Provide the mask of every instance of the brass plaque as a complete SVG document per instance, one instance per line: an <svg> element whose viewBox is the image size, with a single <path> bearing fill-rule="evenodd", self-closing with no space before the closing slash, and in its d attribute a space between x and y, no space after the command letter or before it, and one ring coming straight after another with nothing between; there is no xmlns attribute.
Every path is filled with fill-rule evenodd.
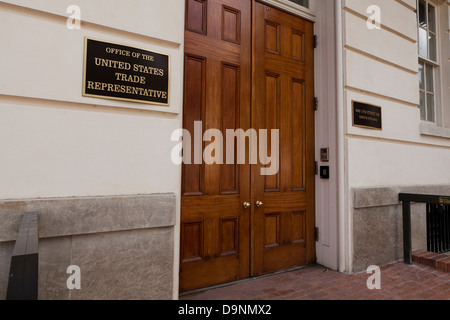
<svg viewBox="0 0 450 320"><path fill-rule="evenodd" d="M450 205L450 197L440 197L439 199L439 203L442 205Z"/></svg>
<svg viewBox="0 0 450 320"><path fill-rule="evenodd" d="M135 47L92 39L85 37L85 43L83 96L136 102L168 106L169 102L170 57L167 55Z"/></svg>
<svg viewBox="0 0 450 320"><path fill-rule="evenodd" d="M367 104L362 102L352 101L353 117L353 126L358 127L376 130L382 130L382 108L378 106Z"/></svg>

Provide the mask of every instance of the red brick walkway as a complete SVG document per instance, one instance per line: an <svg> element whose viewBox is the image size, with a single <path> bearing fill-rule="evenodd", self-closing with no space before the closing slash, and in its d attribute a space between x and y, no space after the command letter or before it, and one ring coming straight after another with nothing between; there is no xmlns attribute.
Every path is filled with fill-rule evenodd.
<svg viewBox="0 0 450 320"><path fill-rule="evenodd" d="M381 290L368 290L366 283L371 274L364 273L353 275L349 275L327 270L320 266L314 266L286 273L254 279L228 286L180 297L180 300L450 300L450 273L445 273L428 266L416 265L409 266L403 263L395 263L381 268Z"/></svg>

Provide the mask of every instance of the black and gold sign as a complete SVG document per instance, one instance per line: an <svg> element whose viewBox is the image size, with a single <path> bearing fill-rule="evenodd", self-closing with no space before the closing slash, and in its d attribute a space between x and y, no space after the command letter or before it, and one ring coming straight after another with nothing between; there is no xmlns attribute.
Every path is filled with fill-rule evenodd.
<svg viewBox="0 0 450 320"><path fill-rule="evenodd" d="M377 130L382 130L382 109L381 107L355 101L352 102L353 108L353 126L358 127Z"/></svg>
<svg viewBox="0 0 450 320"><path fill-rule="evenodd" d="M105 98L161 105L169 105L169 76L170 60L169 56L139 48L127 46L119 44L86 38L85 41L85 57L83 93L84 96Z"/></svg>

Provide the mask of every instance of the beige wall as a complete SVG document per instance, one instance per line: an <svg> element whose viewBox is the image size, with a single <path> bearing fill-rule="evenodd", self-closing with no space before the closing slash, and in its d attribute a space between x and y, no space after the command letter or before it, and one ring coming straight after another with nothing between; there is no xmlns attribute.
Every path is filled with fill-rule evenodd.
<svg viewBox="0 0 450 320"><path fill-rule="evenodd" d="M171 163L171 133L182 126L183 41L184 37L184 0L134 0L130 1L110 0L43 0L37 1L15 0L0 2L0 40L2 44L0 48L0 200L17 199L28 201L38 198L74 198L109 196L113 202L115 196L164 194L174 194L176 210L173 217L173 225L167 225L167 232L158 232L155 225L143 224L125 228L128 237L133 237L133 233L150 243L156 241L151 235L164 236L169 251L161 262L162 266L173 268L172 276L166 284L166 295L178 297L178 228L181 169ZM170 85L170 103L168 107L111 100L82 97L84 37L120 43L170 55L171 62ZM69 5L78 5L81 10L81 30L68 30L66 23L69 15L66 11ZM89 251L88 239L108 238L108 230L91 230L92 237L85 237L80 248ZM3 268L11 252L0 250ZM111 215L133 214L133 212L116 212L112 210ZM62 235L54 235L59 238L63 249L65 239ZM125 252L133 243L126 243L121 250ZM68 266L52 266L60 271ZM156 297L150 292L146 292L146 297ZM43 240L44 249L50 241ZM144 252L130 248L139 255ZM14 224L12 231L16 232L18 226ZM45 221L48 213L43 211Z"/></svg>
<svg viewBox="0 0 450 320"><path fill-rule="evenodd" d="M353 236L364 234L360 232L361 220L353 221L357 212L354 208L351 190L371 187L396 186L450 185L450 134L445 139L445 130L421 122L419 107L418 55L417 42L416 1L368 0L344 0L342 17L343 25L343 71L344 123L343 130L345 155L344 176L345 194L344 198L346 215L341 232L348 234L347 245L341 248L345 251L344 257L343 270L351 272L356 264L362 270L361 261L354 261L356 240ZM352 100L382 106L383 130L379 131L354 127L352 121ZM370 5L378 5L381 10L381 29L370 30L366 25L367 20L370 15L367 10ZM374 215L383 212L382 208L374 207ZM427 132L433 132L440 136L424 133L424 128L428 128ZM448 106L449 101L445 101L443 107ZM440 9L447 10L444 3ZM390 214L386 207L385 214ZM367 228L376 227L369 224Z"/></svg>
<svg viewBox="0 0 450 320"><path fill-rule="evenodd" d="M65 8L62 1L6 1L26 5L37 10L1 3L0 19L8 28L0 28L0 39L3 43L0 64L0 128L2 157L0 157L0 180L8 183L0 183L0 199L72 196L87 196L174 192L178 192L179 182L179 171L170 161L170 134L181 125L183 49L182 45L183 33L184 1L158 1L158 6L150 6L148 1L133 1L135 6L125 5L123 1L106 2L70 1L80 6L83 21L81 30L67 30ZM171 55L171 105L166 107L82 97L82 87L84 40L85 36L137 46ZM156 19L149 19L147 15L139 19L140 13L152 11Z"/></svg>
<svg viewBox="0 0 450 320"><path fill-rule="evenodd" d="M417 48L416 14L414 13L415 1L392 1L346 0L344 11L344 64L346 119L346 140L348 152L349 187L359 186L415 184L450 184L450 176L441 173L449 169L450 157L450 139L445 139L422 135L420 131L419 92L417 72L418 59ZM383 131L376 131L352 127L351 100L362 101L383 107ZM366 26L367 15L366 10L372 3L381 7L382 30L369 30Z"/></svg>

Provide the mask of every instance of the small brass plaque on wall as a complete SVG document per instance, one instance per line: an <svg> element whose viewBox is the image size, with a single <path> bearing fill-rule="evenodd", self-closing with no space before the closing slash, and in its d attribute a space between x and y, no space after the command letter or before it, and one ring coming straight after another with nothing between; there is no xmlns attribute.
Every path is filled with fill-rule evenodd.
<svg viewBox="0 0 450 320"><path fill-rule="evenodd" d="M364 103L355 101L352 102L353 124L354 127L358 127L376 130L382 130L382 109L381 107Z"/></svg>
<svg viewBox="0 0 450 320"><path fill-rule="evenodd" d="M84 74L83 89L83 96L136 102L167 106L169 105L169 95L170 59L168 55L120 44L85 38Z"/></svg>

